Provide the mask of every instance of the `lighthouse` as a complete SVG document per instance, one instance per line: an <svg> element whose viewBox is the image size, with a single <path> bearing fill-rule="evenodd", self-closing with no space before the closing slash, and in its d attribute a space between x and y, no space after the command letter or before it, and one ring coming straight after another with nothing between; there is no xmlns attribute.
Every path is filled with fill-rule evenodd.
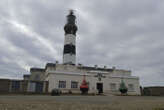
<svg viewBox="0 0 164 110"><path fill-rule="evenodd" d="M74 20L76 20L76 16L74 14L73 10L70 10L69 14L67 16L67 21L65 27L64 25L65 37L64 43L63 58L63 64L68 64L75 65L76 63L76 35L77 29L78 29L76 25L76 21Z"/></svg>

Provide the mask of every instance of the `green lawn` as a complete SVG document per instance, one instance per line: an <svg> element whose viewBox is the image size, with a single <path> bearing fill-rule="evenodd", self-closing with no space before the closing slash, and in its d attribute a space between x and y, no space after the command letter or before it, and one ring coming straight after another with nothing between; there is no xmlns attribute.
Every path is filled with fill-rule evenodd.
<svg viewBox="0 0 164 110"><path fill-rule="evenodd" d="M22 96L16 95L18 96L0 96L0 110L164 110L164 97L159 97L153 96L155 97L143 96L34 96L36 95L30 96Z"/></svg>

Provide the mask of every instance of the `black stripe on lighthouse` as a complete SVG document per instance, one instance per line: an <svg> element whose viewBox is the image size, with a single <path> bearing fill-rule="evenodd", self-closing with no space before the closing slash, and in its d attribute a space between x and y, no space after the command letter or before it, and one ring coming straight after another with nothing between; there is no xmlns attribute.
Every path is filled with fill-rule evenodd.
<svg viewBox="0 0 164 110"><path fill-rule="evenodd" d="M76 54L76 49L75 45L70 44L66 44L65 46L64 44L64 54Z"/></svg>

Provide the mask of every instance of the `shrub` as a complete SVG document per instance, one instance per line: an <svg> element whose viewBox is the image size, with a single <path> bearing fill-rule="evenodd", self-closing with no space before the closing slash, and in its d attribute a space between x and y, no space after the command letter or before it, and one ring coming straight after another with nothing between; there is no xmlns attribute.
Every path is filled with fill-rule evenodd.
<svg viewBox="0 0 164 110"><path fill-rule="evenodd" d="M123 94L127 93L128 89L122 79L119 90L121 93L122 94Z"/></svg>
<svg viewBox="0 0 164 110"><path fill-rule="evenodd" d="M67 92L70 94L72 94L72 91L70 90Z"/></svg>
<svg viewBox="0 0 164 110"><path fill-rule="evenodd" d="M51 95L54 96L58 96L62 93L60 89L54 89L51 91Z"/></svg>

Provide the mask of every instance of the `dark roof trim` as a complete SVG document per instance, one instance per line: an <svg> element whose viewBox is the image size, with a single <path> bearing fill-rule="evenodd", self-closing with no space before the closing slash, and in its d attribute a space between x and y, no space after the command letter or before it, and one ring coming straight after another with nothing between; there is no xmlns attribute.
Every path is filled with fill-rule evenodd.
<svg viewBox="0 0 164 110"><path fill-rule="evenodd" d="M146 88L164 88L164 86L150 86L148 87L143 87Z"/></svg>
<svg viewBox="0 0 164 110"><path fill-rule="evenodd" d="M83 67L78 67L78 69L93 70L97 70L104 71L112 72L114 70L112 69L106 68L108 69L102 68L98 68L85 66L81 66Z"/></svg>
<svg viewBox="0 0 164 110"><path fill-rule="evenodd" d="M41 71L39 72L44 72L46 70L42 68L32 68L31 67L30 72Z"/></svg>
<svg viewBox="0 0 164 110"><path fill-rule="evenodd" d="M56 64L54 63L47 63L45 69L46 71L47 67L56 67Z"/></svg>
<svg viewBox="0 0 164 110"><path fill-rule="evenodd" d="M30 74L24 74L23 77L30 77Z"/></svg>

